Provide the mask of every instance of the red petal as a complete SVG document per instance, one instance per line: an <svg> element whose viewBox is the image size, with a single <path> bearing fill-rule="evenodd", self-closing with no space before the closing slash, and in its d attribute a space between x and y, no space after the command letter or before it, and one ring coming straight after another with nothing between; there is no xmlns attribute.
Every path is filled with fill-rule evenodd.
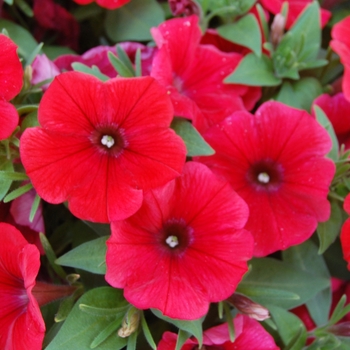
<svg viewBox="0 0 350 350"><path fill-rule="evenodd" d="M15 107L10 103L4 100L0 100L0 126L1 124L0 131L0 140L2 140L6 139L11 136L15 129L18 125L19 119L18 113Z"/></svg>

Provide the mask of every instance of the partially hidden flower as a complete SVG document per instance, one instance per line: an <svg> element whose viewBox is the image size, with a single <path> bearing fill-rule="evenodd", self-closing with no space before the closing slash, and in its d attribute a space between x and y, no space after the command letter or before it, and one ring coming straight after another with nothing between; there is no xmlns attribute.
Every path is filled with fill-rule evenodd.
<svg viewBox="0 0 350 350"><path fill-rule="evenodd" d="M60 74L60 71L56 65L44 54L40 54L35 57L35 58L32 64L32 73L31 84L35 85L54 78L56 76ZM48 87L50 83L50 82L45 83L47 84L42 85L42 89L45 91Z"/></svg>
<svg viewBox="0 0 350 350"><path fill-rule="evenodd" d="M346 99L343 93L338 93L337 95L331 96L327 94L323 94L314 100L313 104L318 106L324 111L331 123L333 127L340 145L344 144L346 150L350 148L350 101Z"/></svg>
<svg viewBox="0 0 350 350"><path fill-rule="evenodd" d="M40 265L40 254L37 248L33 245L27 242L19 231L11 225L4 223L0 223L0 235L1 239L0 254L0 348L6 350L38 350L42 348L42 343L45 332L45 326L38 303L32 294L32 290L35 285L35 281Z"/></svg>
<svg viewBox="0 0 350 350"><path fill-rule="evenodd" d="M312 3L312 0L287 0L288 6L288 15L286 24L286 28L290 28L295 22L299 16L305 9L308 5ZM283 0L260 0L260 2L265 9L272 13L276 15L281 12L283 3L286 2ZM322 29L326 25L329 20L331 16L331 12L325 9L321 9L320 14L320 22Z"/></svg>
<svg viewBox="0 0 350 350"><path fill-rule="evenodd" d="M344 223L341 230L340 239L343 252L343 256L346 262L347 262L347 267L349 271L350 269L350 218L348 218ZM344 204L344 209L350 216L350 194L348 194L345 199Z"/></svg>
<svg viewBox="0 0 350 350"><path fill-rule="evenodd" d="M342 82L342 86L344 94L346 99L350 101L350 16L346 17L346 18L334 25L331 32L332 40L330 43L331 48L340 56L341 61L344 66L344 74Z"/></svg>
<svg viewBox="0 0 350 350"><path fill-rule="evenodd" d="M119 78L112 79L105 83L90 75L77 72L67 72L56 77L44 95L39 106L38 117L41 127L27 128L21 138L20 152L23 165L35 188L40 197L53 204L68 201L71 212L79 218L97 222L107 222L124 219L137 211L141 205L144 190L163 185L180 174L185 160L186 149L182 140L169 127L173 114L171 103L164 89L151 77L146 77L129 79Z"/></svg>
<svg viewBox="0 0 350 350"><path fill-rule="evenodd" d="M168 0L169 6L171 11L174 16L182 16L180 15L189 16L194 14L196 15L200 15L200 8L198 4L192 0Z"/></svg>
<svg viewBox="0 0 350 350"><path fill-rule="evenodd" d="M216 326L204 331L203 336L203 349L210 350L216 350L220 349L227 350L278 350L279 348L276 344L273 338L256 320L252 319L247 316L238 314L234 319L235 340L231 343L230 339L229 330L227 323ZM158 345L157 350L175 350L178 335L171 332L165 332L163 335L161 340ZM194 350L198 349L198 341L194 338L189 338L180 349L182 350Z"/></svg>
<svg viewBox="0 0 350 350"><path fill-rule="evenodd" d="M96 0L96 3L100 6L107 9L111 10L116 9L130 2L132 0ZM91 3L95 0L73 0L77 3L81 5L86 5Z"/></svg>
<svg viewBox="0 0 350 350"><path fill-rule="evenodd" d="M0 141L9 138L17 126L19 121L19 117L16 109L9 101L19 93L23 84L23 69L17 53L17 46L13 41L3 34L0 34L0 45L1 49L0 60L0 84L1 88L0 93Z"/></svg>
<svg viewBox="0 0 350 350"><path fill-rule="evenodd" d="M253 234L255 241L254 256L265 256L278 250L283 250L293 245L300 244L309 238L317 227L318 222L326 221L330 215L330 206L327 197L335 169L334 163L324 157L331 148L331 141L326 131L307 112L290 107L278 102L271 101L263 104L254 115L247 112L237 112L209 130L203 136L216 152L213 156L197 158L198 160L209 166L216 174L228 180L236 191L248 203L250 214L246 229Z"/></svg>
<svg viewBox="0 0 350 350"><path fill-rule="evenodd" d="M253 239L249 232L243 229L248 217L248 209L246 204L232 189L228 182L220 180L205 166L198 163L190 162L185 164L183 174L179 177L162 187L145 192L143 205L136 214L126 220L111 223L112 234L107 243L106 263L107 267L106 281L115 288L124 288L124 296L131 304L140 309L156 308L166 316L178 319L193 320L201 317L207 313L210 303L224 300L233 293L247 269L247 261L252 257Z"/></svg>
<svg viewBox="0 0 350 350"><path fill-rule="evenodd" d="M227 116L237 110L246 110L242 97L249 89L246 85L223 84L223 79L235 69L242 57L239 53L223 53L212 45L200 45L201 33L198 23L198 17L194 15L189 17L167 20L157 28L152 28L152 34L159 49L154 57L151 75L159 81L166 88L174 106L174 115L187 118L192 120L194 125L198 130L202 131L222 120Z"/></svg>

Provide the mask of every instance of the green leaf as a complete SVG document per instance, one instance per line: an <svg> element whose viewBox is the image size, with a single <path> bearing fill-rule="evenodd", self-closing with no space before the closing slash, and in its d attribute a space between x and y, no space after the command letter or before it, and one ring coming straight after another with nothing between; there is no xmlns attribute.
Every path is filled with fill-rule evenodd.
<svg viewBox="0 0 350 350"><path fill-rule="evenodd" d="M184 140L187 150L187 156L206 156L214 154L215 152L194 127L190 122L183 118L175 118L171 124L171 128Z"/></svg>
<svg viewBox="0 0 350 350"><path fill-rule="evenodd" d="M311 299L306 302L306 305L313 319L318 325L322 325L326 323L328 319L329 312L331 305L331 292L330 277L331 277L324 259L323 256L318 254L317 246L311 241L309 240L301 244L292 247L282 253L283 260L293 266L297 269L307 272L314 276L314 278L323 278L329 281L325 288L321 290Z"/></svg>
<svg viewBox="0 0 350 350"><path fill-rule="evenodd" d="M339 146L338 140L335 133L332 125L328 118L324 112L319 106L315 105L314 109L316 116L317 121L324 127L330 136L332 140L332 147L331 151L327 154L327 157L335 161L339 158L338 154Z"/></svg>
<svg viewBox="0 0 350 350"><path fill-rule="evenodd" d="M38 109L38 105L32 104L34 105L24 105L17 108L17 111L20 116L30 114L28 113L36 112Z"/></svg>
<svg viewBox="0 0 350 350"><path fill-rule="evenodd" d="M96 274L106 274L106 268L105 259L107 247L106 244L107 236L104 236L88 242L87 242L68 252L55 261L56 264L66 266L82 269Z"/></svg>
<svg viewBox="0 0 350 350"><path fill-rule="evenodd" d="M28 180L29 179L27 175L25 173L21 173L12 171L0 171L0 181L3 180L20 181Z"/></svg>
<svg viewBox="0 0 350 350"><path fill-rule="evenodd" d="M157 347L156 343L155 343L149 328L145 318L144 315L143 311L141 314L141 324L143 332L144 335L148 343L153 350L156 350L157 348Z"/></svg>
<svg viewBox="0 0 350 350"><path fill-rule="evenodd" d="M307 335L305 327L302 321L295 315L281 308L274 306L270 306L269 309L271 316L277 327L280 336L284 344L291 349L294 344L291 342L299 342L302 346L296 349L300 350L305 343Z"/></svg>
<svg viewBox="0 0 350 350"><path fill-rule="evenodd" d="M118 318L111 316L111 317L91 315L80 310L79 305L84 304L100 308L118 308L126 303L122 295L122 290L109 287L99 287L91 290L84 294L77 302L64 323L62 327L56 336L45 350L67 350L90 349L96 338L101 339L103 335L106 335L106 328L112 323L122 323L123 315ZM117 335L117 332L113 332L99 345L98 350L118 350L123 348L127 343L127 339L121 338Z"/></svg>
<svg viewBox="0 0 350 350"><path fill-rule="evenodd" d="M25 193L29 191L33 188L33 184L29 183L14 190L8 193L3 200L6 203L11 201L19 197Z"/></svg>
<svg viewBox="0 0 350 350"><path fill-rule="evenodd" d="M130 70L128 66L121 60L111 52L108 52L108 58L110 62L118 74L123 77L133 77L135 76L134 69Z"/></svg>
<svg viewBox="0 0 350 350"><path fill-rule="evenodd" d="M33 11L29 5L23 0L14 0L15 5L17 5L23 13L29 17L33 17L34 15Z"/></svg>
<svg viewBox="0 0 350 350"><path fill-rule="evenodd" d="M103 343L106 339L114 333L116 333L121 323L119 318L118 318L112 322L103 330L95 337L90 346L91 349L93 349L97 347Z"/></svg>
<svg viewBox="0 0 350 350"><path fill-rule="evenodd" d="M35 215L39 207L40 201L41 199L37 193L36 194L33 203L31 207L31 209L29 219L30 222L33 222Z"/></svg>
<svg viewBox="0 0 350 350"><path fill-rule="evenodd" d="M283 78L299 79L298 71L313 67L317 67L324 64L324 62L315 62L320 49L321 41L320 10L317 1L314 1L304 10L292 27L283 37L272 57L273 59L275 71L278 77Z"/></svg>
<svg viewBox="0 0 350 350"><path fill-rule="evenodd" d="M39 126L40 125L38 121L37 112L38 111L34 111L26 115L21 124L21 131L23 132L26 128L31 127Z"/></svg>
<svg viewBox="0 0 350 350"><path fill-rule="evenodd" d="M26 66L31 65L35 58L41 51L44 44L45 43L42 43L38 44L36 48L33 51L27 58L25 64Z"/></svg>
<svg viewBox="0 0 350 350"><path fill-rule="evenodd" d="M257 20L255 16L251 14L248 14L236 22L224 25L217 28L219 35L228 40L236 44L246 47L250 49L259 57L261 56L261 49L262 51L261 42L261 31Z"/></svg>
<svg viewBox="0 0 350 350"><path fill-rule="evenodd" d="M105 22L105 30L110 39L117 42L133 40L138 41L147 41L152 39L150 29L157 26L165 20L163 10L156 0L133 0L133 1L116 10L108 11Z"/></svg>
<svg viewBox="0 0 350 350"><path fill-rule="evenodd" d="M110 224L105 224L95 223L88 221L83 221L84 223L100 236L110 236L111 234Z"/></svg>
<svg viewBox="0 0 350 350"><path fill-rule="evenodd" d="M283 308L288 309L301 305L314 296L320 291L326 288L329 284L329 279L324 277L314 275L301 269L297 269L291 264L271 258L261 258L259 259L252 259L250 263L251 268L248 274L246 274L239 286L237 291L248 296L254 301L264 306L269 305L275 305ZM284 291L293 293L299 297L299 299L281 299L277 298L273 299L264 295L253 296L245 293L243 288L252 288L256 287Z"/></svg>
<svg viewBox="0 0 350 350"><path fill-rule="evenodd" d="M87 314L94 315L100 317L117 317L122 315L124 316L128 310L130 306L129 304L125 303L125 305L116 307L117 308L106 308L96 307L80 303L79 305L79 309L84 312L89 313Z"/></svg>
<svg viewBox="0 0 350 350"><path fill-rule="evenodd" d="M317 230L317 234L319 239L319 254L323 254L328 248L336 239L339 236L343 221L342 218L342 208L340 203L336 200L330 200L331 206L331 215L328 221L324 222L318 224Z"/></svg>
<svg viewBox="0 0 350 350"><path fill-rule="evenodd" d="M318 80L314 78L310 77L306 77L299 80L295 82L285 81L275 99L283 103L288 105L299 109L303 109L310 112L311 106L316 97L322 94L322 87Z"/></svg>
<svg viewBox="0 0 350 350"><path fill-rule="evenodd" d="M12 180L10 179L1 179L0 177L0 200L4 200L3 199L7 193L11 186L12 182ZM14 171L13 164L11 160L5 160L1 159L0 167L1 171L7 171L9 172Z"/></svg>
<svg viewBox="0 0 350 350"><path fill-rule="evenodd" d="M25 29L21 26L14 23L14 22L3 19L0 19L0 27L6 29L9 34L10 38L18 45L18 51L19 55L23 56L26 61L27 59L36 48L38 44L34 38L30 33L30 32Z"/></svg>
<svg viewBox="0 0 350 350"><path fill-rule="evenodd" d="M240 62L237 68L229 76L225 78L224 82L227 83L244 84L250 86L276 86L281 83L281 79L277 78L274 73L273 68L272 62L269 57L263 54L259 57L252 53L245 56Z"/></svg>
<svg viewBox="0 0 350 350"><path fill-rule="evenodd" d="M183 346L187 339L189 339L191 335L190 333L185 331L186 330L179 329L176 345L175 350L181 350L182 346Z"/></svg>
<svg viewBox="0 0 350 350"><path fill-rule="evenodd" d="M135 76L138 77L142 76L142 72L141 57L141 50L142 49L138 48L135 55Z"/></svg>
<svg viewBox="0 0 350 350"><path fill-rule="evenodd" d="M42 49L42 50L47 56L50 60L53 60L62 55L69 54L76 54L76 52L71 49L67 47L61 46L56 46L44 45L44 46Z"/></svg>
<svg viewBox="0 0 350 350"><path fill-rule="evenodd" d="M106 81L110 79L110 78L102 73L101 72L97 66L92 66L91 68L83 64L78 62L75 62L71 64L72 68L76 71L92 75L102 81Z"/></svg>
<svg viewBox="0 0 350 350"><path fill-rule="evenodd" d="M136 350L137 334L137 332L133 332L127 339L127 349L125 350Z"/></svg>
<svg viewBox="0 0 350 350"><path fill-rule="evenodd" d="M159 310L155 309L151 309L152 312L159 318L165 321L174 325L181 330L188 332L196 338L199 344L199 347L201 347L203 340L203 336L202 323L204 319L205 318L203 318L196 320L190 321L186 321L174 319L172 319L163 315Z"/></svg>

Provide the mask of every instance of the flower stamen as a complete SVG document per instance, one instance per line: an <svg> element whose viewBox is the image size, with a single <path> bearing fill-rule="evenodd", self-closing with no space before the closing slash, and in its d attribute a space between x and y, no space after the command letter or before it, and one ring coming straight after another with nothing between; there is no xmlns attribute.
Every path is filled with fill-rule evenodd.
<svg viewBox="0 0 350 350"><path fill-rule="evenodd" d="M173 235L167 237L165 242L172 248L175 248L179 243L178 237Z"/></svg>
<svg viewBox="0 0 350 350"><path fill-rule="evenodd" d="M101 144L107 147L107 148L111 148L114 145L115 141L113 137L109 135L103 135L101 139Z"/></svg>
<svg viewBox="0 0 350 350"><path fill-rule="evenodd" d="M257 178L260 183L266 184L270 182L270 176L265 172L263 172L258 174Z"/></svg>

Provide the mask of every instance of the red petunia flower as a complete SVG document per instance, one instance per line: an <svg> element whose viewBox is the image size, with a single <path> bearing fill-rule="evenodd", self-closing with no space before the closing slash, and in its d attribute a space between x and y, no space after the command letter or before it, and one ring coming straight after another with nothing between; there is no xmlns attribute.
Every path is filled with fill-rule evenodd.
<svg viewBox="0 0 350 350"><path fill-rule="evenodd" d="M342 228L340 237L343 253L344 258L347 262L348 263L347 267L349 271L350 269L350 219L347 219L344 223ZM345 198L344 205L344 209L350 216L350 194Z"/></svg>
<svg viewBox="0 0 350 350"><path fill-rule="evenodd" d="M333 96L329 96L328 94L324 94L318 97L312 104L319 106L325 113L331 122L337 137L340 145L344 144L346 149L350 149L350 102L345 97L343 93L339 93Z"/></svg>
<svg viewBox="0 0 350 350"><path fill-rule="evenodd" d="M219 349L228 350L246 350L250 349L259 350L277 350L280 348L276 345L272 336L260 325L258 321L252 319L247 316L238 314L234 319L235 339L232 343L230 340L229 331L227 323L222 324L211 328L207 330L203 333L203 344L205 349L210 350L215 350ZM178 335L171 332L165 332L157 348L159 350L171 350L175 349ZM191 338L184 343L180 350L193 350L198 349L198 340Z"/></svg>
<svg viewBox="0 0 350 350"><path fill-rule="evenodd" d="M102 7L108 9L112 10L121 7L131 1L132 0L95 0L97 4ZM77 3L81 5L86 5L92 3L94 0L73 0Z"/></svg>
<svg viewBox="0 0 350 350"><path fill-rule="evenodd" d="M0 348L6 350L38 350L42 348L42 343L45 332L45 325L37 302L32 294L32 290L35 284L35 280L40 266L40 254L37 248L33 245L28 243L17 229L10 225L5 223L0 223L0 234L1 238L0 255Z"/></svg>
<svg viewBox="0 0 350 350"><path fill-rule="evenodd" d="M286 28L290 28L294 23L302 12L313 0L286 0L288 3L288 16L286 24ZM270 12L275 15L281 12L282 7L284 0L260 0L263 7ZM331 16L331 12L327 10L321 9L321 17L320 19L322 28L325 27Z"/></svg>
<svg viewBox="0 0 350 350"><path fill-rule="evenodd" d="M330 43L331 48L340 56L341 61L344 66L344 75L343 79L342 84L343 91L346 99L350 101L350 15L343 20L334 25L332 29L331 35L333 40Z"/></svg>
<svg viewBox="0 0 350 350"><path fill-rule="evenodd" d="M202 131L222 120L227 116L237 110L245 110L242 96L250 89L246 86L229 84L223 84L223 79L233 71L238 64L242 56L236 53L226 53L222 52L212 45L200 45L201 33L198 23L198 17L194 15L186 18L177 18L166 21L157 28L151 30L159 50L154 58L151 76L155 77L162 85L166 87L173 103L175 115L191 119L198 130Z"/></svg>
<svg viewBox="0 0 350 350"><path fill-rule="evenodd" d="M326 131L305 111L295 109L278 102L263 103L254 116L246 112L237 112L203 135L216 152L213 156L198 159L207 165L218 175L226 178L237 192L247 203L250 209L250 215L246 229L252 232L255 239L255 256L264 256L271 253L303 242L309 238L316 228L319 221L326 221L330 214L330 205L326 198L335 169L333 162L324 158L331 147L331 141Z"/></svg>
<svg viewBox="0 0 350 350"><path fill-rule="evenodd" d="M1 87L0 96L0 140L7 139L13 132L17 126L19 121L19 117L16 108L8 102L20 92L23 84L23 69L17 53L17 46L13 41L3 34L0 34L0 44L1 50L0 61L0 83Z"/></svg>
<svg viewBox="0 0 350 350"><path fill-rule="evenodd" d="M219 180L206 166L191 162L185 165L182 176L157 189L145 193L143 205L135 215L124 221L111 223L112 234L107 243L106 262L107 266L106 281L116 288L124 288L124 297L139 309L157 308L165 315L173 318L190 320L199 318L207 313L210 302L217 302L228 298L234 291L247 269L247 260L252 257L253 240L249 232L243 229L248 217L248 209L245 203L232 189L228 183Z"/></svg>
<svg viewBox="0 0 350 350"><path fill-rule="evenodd" d="M67 200L72 213L82 219L99 222L106 222L123 219L135 213L141 205L144 190L163 185L180 174L185 160L186 149L182 140L169 127L173 114L171 103L162 87L151 77L127 79L120 78L112 79L105 83L90 75L77 72L67 72L56 77L44 95L39 107L38 118L42 127L38 127L26 129L21 138L21 158L26 171L38 193L42 198L51 203L60 203Z"/></svg>

